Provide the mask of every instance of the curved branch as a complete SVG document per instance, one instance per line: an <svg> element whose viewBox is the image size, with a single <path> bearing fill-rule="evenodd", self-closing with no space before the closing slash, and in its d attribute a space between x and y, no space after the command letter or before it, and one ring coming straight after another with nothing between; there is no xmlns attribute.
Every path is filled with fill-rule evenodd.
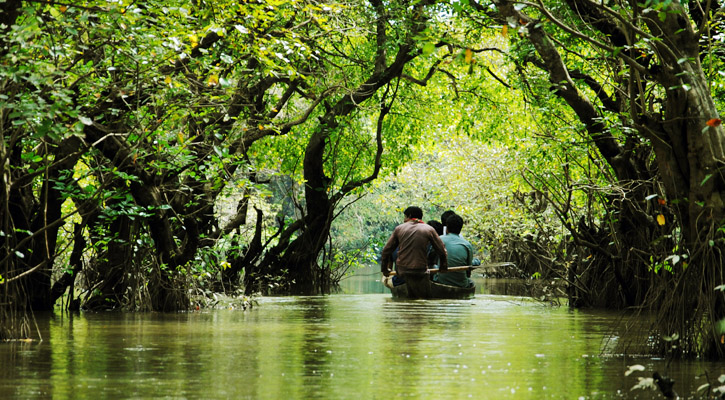
<svg viewBox="0 0 725 400"><path fill-rule="evenodd" d="M504 81L503 80L503 79L497 76L490 68L491 67L486 67L486 71L496 80L504 86L509 89L511 89L511 86Z"/></svg>
<svg viewBox="0 0 725 400"><path fill-rule="evenodd" d="M386 115L390 112L391 106L389 105L385 105L385 100L389 87L388 88L382 100L376 126L376 143L377 147L373 171L370 175L365 178L346 184L333 196L332 201L336 202L344 197L348 193L355 189L376 179L382 166L382 155L384 149L382 139L383 121ZM392 96L391 104L393 103L396 96L400 81L399 80L395 90Z"/></svg>
<svg viewBox="0 0 725 400"><path fill-rule="evenodd" d="M455 94L455 98L458 99L459 97L459 91L456 82L456 78L454 74L446 70L442 69L438 69L439 71L443 73L449 77L452 83Z"/></svg>
<svg viewBox="0 0 725 400"><path fill-rule="evenodd" d="M512 1L498 1L497 6L502 13L517 20L526 22L528 37L536 49L543 62L544 69L548 72L550 81L555 89L555 93L567 103L576 114L581 122L585 124L588 133L591 137L600 152L607 161L615 170L621 179L630 179L635 170L628 160L622 157L623 148L612 136L607 134L597 109L576 87L562 58L554 46L548 35L540 24L535 24L531 18L515 8Z"/></svg>
<svg viewBox="0 0 725 400"><path fill-rule="evenodd" d="M287 122L276 129L260 129L256 126L252 126L248 132L233 146L236 149L245 149L250 147L255 141L267 136L280 136L286 134L295 126L300 125L307 121L312 113L318 105L330 95L339 89L339 87L333 87L326 90L316 98L312 104L308 107L300 117L295 120Z"/></svg>
<svg viewBox="0 0 725 400"><path fill-rule="evenodd" d="M407 74L403 73L401 74L401 78L405 79L411 82L420 86L427 86L428 81L432 78L437 69L437 66L441 63L442 59L438 59L431 67L426 75L423 79L418 79Z"/></svg>
<svg viewBox="0 0 725 400"><path fill-rule="evenodd" d="M382 72L385 68L387 64L386 45L387 40L386 27L388 19L386 9L381 0L370 0L371 5L375 8L377 16L376 23L376 43L377 47L376 52L376 56L374 64L374 71L378 73Z"/></svg>
<svg viewBox="0 0 725 400"><path fill-rule="evenodd" d="M540 2L536 4L528 2L516 2L519 3L529 5L541 11L550 21L563 30L575 37L590 43L594 46L613 54L617 48L608 45L571 27L558 19ZM529 29L537 29L538 20L536 21L527 15L518 11L515 11L518 21L523 21L523 25ZM622 58L632 68L644 74L648 72L646 68L635 60L627 55L621 52L617 55ZM632 26L632 29L639 31L636 27ZM509 4L507 1L505 4ZM643 31L644 36L646 36Z"/></svg>
<svg viewBox="0 0 725 400"><path fill-rule="evenodd" d="M570 74L573 79L577 79L581 80L594 92L605 107L609 110L615 112L619 111L620 103L619 99L615 99L608 95L601 84L595 79L591 76L580 71L570 71Z"/></svg>

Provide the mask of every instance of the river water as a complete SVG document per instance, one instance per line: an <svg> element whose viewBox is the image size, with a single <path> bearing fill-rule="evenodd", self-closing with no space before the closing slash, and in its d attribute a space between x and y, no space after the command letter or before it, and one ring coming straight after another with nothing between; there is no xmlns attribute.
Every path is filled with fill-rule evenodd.
<svg viewBox="0 0 725 400"><path fill-rule="evenodd" d="M344 283L340 294L310 297L264 297L250 310L224 308L183 313L83 313L76 315L58 313L36 316L43 341L0 343L0 399L116 399L123 398L214 399L540 399L663 398L656 390L631 390L640 377L650 377L655 369L676 379L675 389L685 398L698 398L694 392L699 386L725 373L725 365L693 361L668 363L666 359L618 354L615 350L622 314L570 309L531 301L523 297L495 294L499 290L510 291L509 283L479 280L479 292L474 300L394 301L375 279L354 278ZM624 376L630 365L642 365L646 370Z"/></svg>

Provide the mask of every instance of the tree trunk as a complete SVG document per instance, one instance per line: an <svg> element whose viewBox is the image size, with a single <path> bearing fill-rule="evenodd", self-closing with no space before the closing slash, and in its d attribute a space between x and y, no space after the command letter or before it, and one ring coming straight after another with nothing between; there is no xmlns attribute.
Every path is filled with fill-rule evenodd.
<svg viewBox="0 0 725 400"><path fill-rule="evenodd" d="M70 271L64 272L60 278L53 284L51 291L51 302L54 304L68 289L68 310L75 311L79 311L79 301L75 299L74 286L76 278L83 269L83 252L86 245L86 241L83 234L84 224L78 223L74 223L73 248L69 260Z"/></svg>
<svg viewBox="0 0 725 400"><path fill-rule="evenodd" d="M90 292L82 307L91 310L104 310L121 308L125 304L124 297L127 287L125 278L130 266L134 261L132 247L136 223L125 216L119 216L108 225L107 229L115 235L107 245L106 251L101 253L94 266L92 272L87 270L86 274L94 276L91 282L93 286L89 287Z"/></svg>

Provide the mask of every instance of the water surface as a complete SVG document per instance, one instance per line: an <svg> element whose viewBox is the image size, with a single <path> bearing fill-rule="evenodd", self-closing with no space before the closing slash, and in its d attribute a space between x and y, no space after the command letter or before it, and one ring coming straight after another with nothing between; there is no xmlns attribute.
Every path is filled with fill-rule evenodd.
<svg viewBox="0 0 725 400"><path fill-rule="evenodd" d="M722 365L697 362L668 363L662 359L606 353L616 340L620 314L574 310L533 302L521 297L479 293L474 300L426 301L395 301L385 292L361 294L351 285L336 295L308 297L263 297L252 310L223 309L171 314L151 313L96 313L39 315L37 319L44 341L28 343L0 343L0 398L25 399L47 398L65 399L169 398L174 399L463 399L496 399L661 398L656 391L630 390L639 377L649 377L654 369L674 377L679 394L692 398L697 387L706 382L705 371L713 380L725 371ZM624 376L629 365L642 364L647 371Z"/></svg>

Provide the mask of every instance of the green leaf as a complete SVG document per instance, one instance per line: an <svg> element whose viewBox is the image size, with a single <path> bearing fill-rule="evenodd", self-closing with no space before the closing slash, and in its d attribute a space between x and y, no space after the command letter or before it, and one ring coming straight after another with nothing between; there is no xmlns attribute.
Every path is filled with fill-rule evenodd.
<svg viewBox="0 0 725 400"><path fill-rule="evenodd" d="M675 333L670 336L663 336L663 340L670 342L671 341L675 341L679 339L679 334L677 333Z"/></svg>
<svg viewBox="0 0 725 400"><path fill-rule="evenodd" d="M423 45L422 52L424 55L428 55L432 53L435 49L435 44L431 42L427 42Z"/></svg>

